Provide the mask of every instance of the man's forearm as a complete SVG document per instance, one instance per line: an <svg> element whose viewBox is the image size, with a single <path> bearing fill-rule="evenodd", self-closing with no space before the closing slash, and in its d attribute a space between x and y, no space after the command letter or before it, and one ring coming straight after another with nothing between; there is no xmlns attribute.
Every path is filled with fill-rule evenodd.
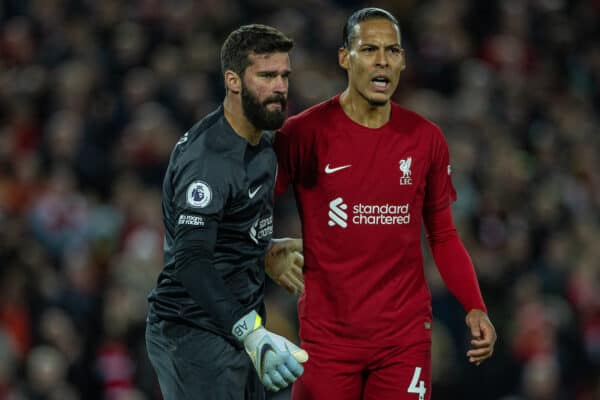
<svg viewBox="0 0 600 400"><path fill-rule="evenodd" d="M247 312L227 287L219 271L215 269L212 263L214 243L205 237L199 238L191 231L178 237L176 242L175 257L177 268L177 277L192 298L223 327L226 332L230 332L233 324L241 318Z"/></svg>
<svg viewBox="0 0 600 400"><path fill-rule="evenodd" d="M427 237L435 262L448 289L460 302L467 312L473 309L479 309L487 312L481 293L474 267L471 259L459 237L453 222L450 207L444 209L424 214L424 219L427 232Z"/></svg>

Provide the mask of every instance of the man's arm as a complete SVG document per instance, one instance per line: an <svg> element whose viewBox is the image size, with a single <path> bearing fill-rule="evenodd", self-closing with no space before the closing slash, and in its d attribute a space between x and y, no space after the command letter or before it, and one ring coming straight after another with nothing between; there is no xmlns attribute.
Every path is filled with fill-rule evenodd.
<svg viewBox="0 0 600 400"><path fill-rule="evenodd" d="M451 207L447 207L434 211L426 211L423 216L428 239L435 262L448 289L461 303L467 312L466 323L469 327L472 335L471 348L467 353L469 361L478 365L487 358L491 357L497 336L493 325L487 315L487 310L482 297L472 261L458 235L452 219Z"/></svg>
<svg viewBox="0 0 600 400"><path fill-rule="evenodd" d="M277 156L278 168L275 189L275 196L276 200L287 191L290 184L302 184L306 185L313 180L315 157L311 156L315 153L307 149L312 149L312 135L301 135L300 131L306 133L306 128L298 118L288 118L283 127L276 132L273 148ZM282 238L284 239L274 239L265 258L265 270L272 280L292 294L300 294L304 289L303 271L304 261L302 253L302 239Z"/></svg>
<svg viewBox="0 0 600 400"><path fill-rule="evenodd" d="M194 229L186 225L178 227L175 240L175 256L177 267L177 277L192 298L243 345L264 385L271 391L278 391L292 384L303 371L301 364L308 359L307 353L286 339L269 331L262 326L262 320L255 310L247 312L227 287L219 271L214 268L212 260L216 241L218 223L217 219L204 216L202 229Z"/></svg>
<svg viewBox="0 0 600 400"><path fill-rule="evenodd" d="M179 225L176 232L175 243L175 257L177 268L177 277L190 296L223 327L225 331L230 332L235 322L245 315L244 308L226 286L220 272L214 268L212 260L216 241L218 221L208 216L203 216L204 225L200 228L189 225Z"/></svg>
<svg viewBox="0 0 600 400"><path fill-rule="evenodd" d="M274 334L263 327L261 319L256 310L249 310L241 304L227 286L220 271L214 267L214 255L219 227L228 195L228 189L221 176L203 174L202 171L209 171L208 165L202 165L212 160L208 157L197 157L192 161L196 164L186 169L192 176L182 175L174 184L174 211L172 216L176 222L174 228L174 252L176 277L188 293L226 332L230 332L242 345L249 356L264 385L270 390L277 391L293 383L302 372L301 362L307 361L307 354L285 338Z"/></svg>

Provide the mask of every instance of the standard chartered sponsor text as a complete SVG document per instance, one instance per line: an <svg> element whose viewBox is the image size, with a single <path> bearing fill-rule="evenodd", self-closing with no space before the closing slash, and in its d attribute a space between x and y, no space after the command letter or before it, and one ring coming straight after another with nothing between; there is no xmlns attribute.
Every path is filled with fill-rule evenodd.
<svg viewBox="0 0 600 400"><path fill-rule="evenodd" d="M364 204L360 203L353 205L352 211L353 209L352 223L358 225L375 225L380 224L384 225L403 224L410 224L410 213L409 204L396 205L394 204L380 204L382 205Z"/></svg>
<svg viewBox="0 0 600 400"><path fill-rule="evenodd" d="M273 215L268 217L260 220L257 227L257 236L256 234L257 239L262 239L271 235L272 235L273 231Z"/></svg>

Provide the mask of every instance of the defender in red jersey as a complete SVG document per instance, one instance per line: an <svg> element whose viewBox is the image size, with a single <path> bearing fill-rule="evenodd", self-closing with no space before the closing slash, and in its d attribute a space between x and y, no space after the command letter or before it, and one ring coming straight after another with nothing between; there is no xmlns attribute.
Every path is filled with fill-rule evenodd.
<svg viewBox="0 0 600 400"><path fill-rule="evenodd" d="M469 361L478 364L491 356L496 338L495 330L487 315L472 263L457 234L449 207L456 195L451 179L448 146L440 129L424 118L391 102L390 98L396 88L405 63L398 22L385 10L368 8L356 12L348 19L344 31L344 47L339 50L339 63L348 73L348 87L344 92L289 119L277 134L275 144L279 166L276 193L281 194L291 183L295 192L303 230L305 264L304 269L305 289L298 304L302 345L310 354L304 374L294 385L293 398L297 400L322 399L408 400L429 399L431 395L431 297L425 280L421 247L421 227L424 223L435 261L448 288L459 300L467 312L466 322L472 334L472 347L467 354Z"/></svg>

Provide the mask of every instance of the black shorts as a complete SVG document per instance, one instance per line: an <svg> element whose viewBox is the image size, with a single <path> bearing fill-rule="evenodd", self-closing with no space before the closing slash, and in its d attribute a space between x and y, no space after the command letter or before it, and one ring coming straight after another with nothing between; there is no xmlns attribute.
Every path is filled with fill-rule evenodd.
<svg viewBox="0 0 600 400"><path fill-rule="evenodd" d="M247 354L219 335L171 322L161 320L147 323L145 336L148 356L157 374L164 400L265 400L265 390Z"/></svg>

